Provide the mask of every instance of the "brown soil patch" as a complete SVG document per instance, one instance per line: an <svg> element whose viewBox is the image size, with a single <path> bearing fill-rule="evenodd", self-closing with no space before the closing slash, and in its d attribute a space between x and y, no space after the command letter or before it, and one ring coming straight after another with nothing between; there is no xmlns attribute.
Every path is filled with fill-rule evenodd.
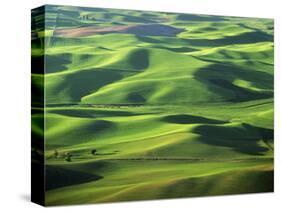
<svg viewBox="0 0 281 212"><path fill-rule="evenodd" d="M128 28L130 26L121 26L103 27L96 27L90 26L92 27L81 27L77 28L59 29L55 30L54 34L55 36L74 37L83 37L98 34L104 34L118 32Z"/></svg>

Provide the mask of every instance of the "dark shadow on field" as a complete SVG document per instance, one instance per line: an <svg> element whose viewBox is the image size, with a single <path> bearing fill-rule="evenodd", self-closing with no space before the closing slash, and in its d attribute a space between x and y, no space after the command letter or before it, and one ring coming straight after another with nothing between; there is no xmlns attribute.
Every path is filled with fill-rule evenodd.
<svg viewBox="0 0 281 212"><path fill-rule="evenodd" d="M46 168L46 190L49 190L63 187L68 186L85 183L102 179L104 177L97 175L83 172L79 171L73 170L68 169L61 166L47 165Z"/></svg>
<svg viewBox="0 0 281 212"><path fill-rule="evenodd" d="M219 28L208 26L210 27L201 27L198 29L193 30L192 33L199 33L206 32L217 31L218 29Z"/></svg>
<svg viewBox="0 0 281 212"><path fill-rule="evenodd" d="M261 32L261 30L257 28L250 26L247 25L242 23L237 24L241 27L255 31L257 31ZM274 29L274 25L273 21L270 23L266 24L268 29L274 30L272 29Z"/></svg>
<svg viewBox="0 0 281 212"><path fill-rule="evenodd" d="M212 119L207 118L198 116L184 114L181 114L177 115L170 115L163 118L161 119L164 121L169 123L184 124L198 124L202 123L209 124L222 124L227 122L225 122L220 120Z"/></svg>
<svg viewBox="0 0 281 212"><path fill-rule="evenodd" d="M117 111L103 110L98 110L76 109L61 109L57 110L52 110L47 112L49 113L56 114L73 117L86 118L91 118L106 117L125 116L132 116L139 115L154 114L152 113L134 113L126 111L121 111L115 110Z"/></svg>
<svg viewBox="0 0 281 212"><path fill-rule="evenodd" d="M222 38L218 39L211 39L213 40L207 39L182 39L184 40L189 44L195 46L210 46L212 47L225 45L240 44L254 43L263 42L273 42L273 36L262 31L253 31L251 32L247 32L237 35L230 36L226 36Z"/></svg>
<svg viewBox="0 0 281 212"><path fill-rule="evenodd" d="M260 89L273 89L273 76L265 72L255 71L251 69L243 69L240 67L230 64L217 63L208 66L199 70L194 74L195 78L201 82L209 88L213 92L220 95L228 101L233 102L237 102L269 98L273 97L273 91L257 91L237 86L232 83L238 79L243 80L249 82L254 86Z"/></svg>
<svg viewBox="0 0 281 212"><path fill-rule="evenodd" d="M82 97L83 97L92 93L93 93L102 87L106 85L122 79L123 75L117 72L117 71L106 69L107 70L89 69L85 69L87 70L82 70L76 73L71 73L64 76L64 81L56 88L57 92L59 92L63 90L67 90L71 97L73 101L77 101L80 102Z"/></svg>
<svg viewBox="0 0 281 212"><path fill-rule="evenodd" d="M174 27L168 25L160 24L147 24L143 25L139 25L133 26L127 29L123 30L122 29L122 33L134 34L140 36L158 36L175 37L177 34L182 32L186 30L183 29Z"/></svg>
<svg viewBox="0 0 281 212"><path fill-rule="evenodd" d="M129 63L134 69L135 70L140 70L148 68L149 64L149 51L146 49L138 49L130 54L128 58Z"/></svg>
<svg viewBox="0 0 281 212"><path fill-rule="evenodd" d="M163 49L175 52L180 52L178 53L185 52L191 52L198 51L198 50L193 48L187 47L176 47L172 48L163 46L156 46L152 48L154 48Z"/></svg>
<svg viewBox="0 0 281 212"><path fill-rule="evenodd" d="M242 123L241 125L237 126L213 125L202 125L195 128L193 132L197 134L201 135L200 142L210 145L233 148L235 151L251 155L262 155L271 148L260 146L259 142L262 141L268 146L268 142L273 142L273 137L274 131L271 129L261 128L253 126L248 124Z"/></svg>
<svg viewBox="0 0 281 212"><path fill-rule="evenodd" d="M252 32L247 32L237 35L231 36L227 36L223 38L215 40L217 41L217 42L225 45L234 44L240 44L251 43L255 43L267 41L273 41L273 36L266 33L262 31L254 31Z"/></svg>
<svg viewBox="0 0 281 212"><path fill-rule="evenodd" d="M94 121L89 124L85 126L83 126L83 129L79 129L80 133L83 135L85 133L91 134L96 133L98 133L105 130L109 128L111 128L115 127L115 124L113 122L104 120L96 120Z"/></svg>
<svg viewBox="0 0 281 212"><path fill-rule="evenodd" d="M128 101L136 103L145 103L146 101L146 100L141 94L134 92L130 92L132 93L129 93L127 97Z"/></svg>
<svg viewBox="0 0 281 212"><path fill-rule="evenodd" d="M72 54L68 53L63 53L65 54L46 55L45 54L46 68L46 73L53 73L67 70L67 65L72 63Z"/></svg>
<svg viewBox="0 0 281 212"><path fill-rule="evenodd" d="M177 18L176 18L177 20L186 21L196 21L201 22L205 21L218 22L228 20L224 18L226 17L221 16L207 16L206 14L206 16L190 14L177 14Z"/></svg>

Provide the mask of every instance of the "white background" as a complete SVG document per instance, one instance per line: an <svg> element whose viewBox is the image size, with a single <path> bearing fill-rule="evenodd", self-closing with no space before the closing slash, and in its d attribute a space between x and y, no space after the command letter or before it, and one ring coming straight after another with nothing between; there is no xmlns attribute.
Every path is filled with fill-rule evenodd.
<svg viewBox="0 0 281 212"><path fill-rule="evenodd" d="M207 14L275 18L275 142L275 193L267 194L242 195L218 197L193 198L172 200L106 204L60 207L52 207L47 210L58 211L68 210L70 212L79 210L88 211L110 211L135 212L162 211L226 211L230 212L245 211L277 211L281 201L280 147L279 142L280 138L280 108L280 78L280 41L281 5L277 5L280 0L84 0L80 1L70 0L2 0L0 10L1 19L0 31L1 41L0 50L1 57L0 72L0 193L0 211L33 211L46 210L42 207L29 202L30 194L30 9L45 4L61 4L83 6L149 10Z"/></svg>

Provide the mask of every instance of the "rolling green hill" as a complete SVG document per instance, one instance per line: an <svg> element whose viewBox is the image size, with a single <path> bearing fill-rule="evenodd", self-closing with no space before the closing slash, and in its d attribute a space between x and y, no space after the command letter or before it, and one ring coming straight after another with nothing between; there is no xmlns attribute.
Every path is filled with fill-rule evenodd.
<svg viewBox="0 0 281 212"><path fill-rule="evenodd" d="M274 69L273 38L273 20L267 19L182 14L58 6L47 5L45 9L45 17L33 20L38 30L45 19L45 29L33 34L32 51L32 61L34 67L45 59L45 75L40 74L42 70L32 70L32 86L38 90L45 90L45 102L44 109L40 108L35 92L33 105L32 128L34 136L45 136L46 186L46 205L155 199L263 192L273 191L273 156L274 148L273 139L274 129L273 122L274 106L273 74ZM45 113L45 133L41 124L43 109ZM45 42L45 52L40 51L41 42Z"/></svg>

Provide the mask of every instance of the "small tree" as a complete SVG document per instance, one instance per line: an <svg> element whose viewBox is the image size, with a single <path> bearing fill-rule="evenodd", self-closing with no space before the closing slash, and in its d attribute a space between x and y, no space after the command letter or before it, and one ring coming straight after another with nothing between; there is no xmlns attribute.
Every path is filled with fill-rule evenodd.
<svg viewBox="0 0 281 212"><path fill-rule="evenodd" d="M54 150L54 154L55 158L58 158L59 156L59 154L57 150Z"/></svg>
<svg viewBox="0 0 281 212"><path fill-rule="evenodd" d="M95 155L97 151L96 149L93 149L91 152L92 155Z"/></svg>
<svg viewBox="0 0 281 212"><path fill-rule="evenodd" d="M66 153L65 155L65 159L67 162L71 162L72 160L71 159L72 155L70 153Z"/></svg>
<svg viewBox="0 0 281 212"><path fill-rule="evenodd" d="M71 162L71 156L68 156L64 159L68 162Z"/></svg>

